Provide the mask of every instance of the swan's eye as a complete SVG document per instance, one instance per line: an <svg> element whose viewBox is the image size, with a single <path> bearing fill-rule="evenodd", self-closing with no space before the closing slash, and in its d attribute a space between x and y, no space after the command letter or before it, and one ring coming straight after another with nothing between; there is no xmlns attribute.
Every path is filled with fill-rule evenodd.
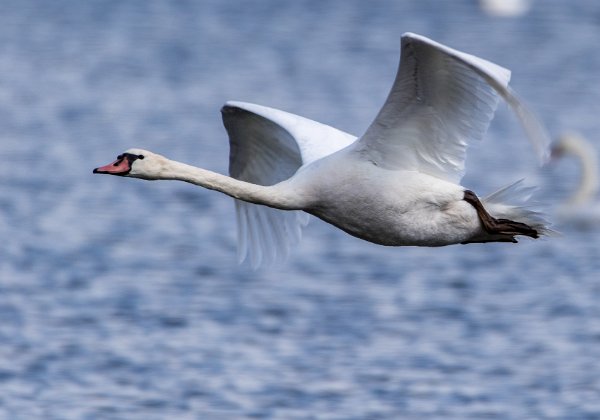
<svg viewBox="0 0 600 420"><path fill-rule="evenodd" d="M141 155L141 154L136 157L139 159L144 159L144 155Z"/></svg>

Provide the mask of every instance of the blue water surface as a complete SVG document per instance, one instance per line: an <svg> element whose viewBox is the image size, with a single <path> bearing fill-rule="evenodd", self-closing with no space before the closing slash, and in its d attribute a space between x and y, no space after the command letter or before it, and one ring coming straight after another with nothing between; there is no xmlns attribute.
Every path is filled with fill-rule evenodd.
<svg viewBox="0 0 600 420"><path fill-rule="evenodd" d="M562 236L517 244L488 244L437 248L387 248L360 241L314 219L288 262L258 272L236 264L234 207L229 197L178 182L153 182L94 175L90 171L134 145L222 173L227 172L228 144L218 109L228 99L254 102L301 114L360 136L382 105L397 69L400 34L411 30L513 69L512 85L554 135L573 128L595 140L600 129L600 5L594 0L536 0L527 15L505 19L484 15L474 0L364 1L316 0L244 2L240 1L3 0L0 21L0 419L488 419L600 419L600 242L595 231L562 228ZM502 104L484 142L470 150L465 185L483 195L522 176L542 187L537 197L553 208L577 181L577 167L567 164L548 170L537 169L535 156L515 118Z"/></svg>

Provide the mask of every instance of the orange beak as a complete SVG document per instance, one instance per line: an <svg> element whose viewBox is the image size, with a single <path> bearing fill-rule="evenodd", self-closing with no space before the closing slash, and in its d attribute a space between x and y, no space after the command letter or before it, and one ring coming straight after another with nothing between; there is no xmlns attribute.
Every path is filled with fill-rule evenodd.
<svg viewBox="0 0 600 420"><path fill-rule="evenodd" d="M131 169L131 165L129 160L125 157L121 157L112 163L94 169L92 173L119 175L123 176L129 173Z"/></svg>

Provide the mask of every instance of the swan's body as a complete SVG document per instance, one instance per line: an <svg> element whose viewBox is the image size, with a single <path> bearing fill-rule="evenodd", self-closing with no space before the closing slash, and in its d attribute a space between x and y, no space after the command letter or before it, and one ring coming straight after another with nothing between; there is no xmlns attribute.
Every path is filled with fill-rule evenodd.
<svg viewBox="0 0 600 420"><path fill-rule="evenodd" d="M581 170L579 183L572 193L558 208L556 212L557 218L564 224L570 224L583 226L596 225L600 223L600 201L598 197L598 193L600 189L600 181L598 171L597 151L588 140L578 134L568 133L559 137L552 148L552 156L555 158L572 156L576 158Z"/></svg>
<svg viewBox="0 0 600 420"><path fill-rule="evenodd" d="M456 51L418 35L405 34L402 39L402 59L392 90L379 114L363 136L358 138L328 126L286 112L248 103L228 102L222 109L224 123L230 138L230 177L169 160L159 155L139 149L130 149L113 164L97 168L95 172L151 179L172 179L181 180L219 191L236 198L240 258L250 255L253 265L286 253L300 237L301 226L306 223L306 213L312 214L361 239L384 245L440 246L459 243L502 241L516 242L514 235L535 237L548 231L539 214L519 206L529 195L515 183L480 202L474 194L458 184L463 176L467 142L484 136L501 94L513 108L536 143L540 154L545 154L545 137L535 120L507 87L510 74L508 70L476 57Z"/></svg>

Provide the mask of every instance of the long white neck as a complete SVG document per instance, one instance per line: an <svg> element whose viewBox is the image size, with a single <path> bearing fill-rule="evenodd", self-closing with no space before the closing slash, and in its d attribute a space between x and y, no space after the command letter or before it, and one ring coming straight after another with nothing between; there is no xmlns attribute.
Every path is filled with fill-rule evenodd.
<svg viewBox="0 0 600 420"><path fill-rule="evenodd" d="M595 196L599 190L600 184L598 177L598 166L595 151L592 147L585 147L582 143L576 147L572 147L570 151L573 155L577 157L581 164L581 177L579 185L573 195L569 199L570 204L581 204L589 200Z"/></svg>
<svg viewBox="0 0 600 420"><path fill-rule="evenodd" d="M299 202L299 198L290 187L289 184L284 182L270 186L263 186L243 181L211 171L168 159L160 172L154 179L171 180L178 180L194 184L209 189L218 191L237 199L248 202L286 210L293 210L302 209L302 203Z"/></svg>

